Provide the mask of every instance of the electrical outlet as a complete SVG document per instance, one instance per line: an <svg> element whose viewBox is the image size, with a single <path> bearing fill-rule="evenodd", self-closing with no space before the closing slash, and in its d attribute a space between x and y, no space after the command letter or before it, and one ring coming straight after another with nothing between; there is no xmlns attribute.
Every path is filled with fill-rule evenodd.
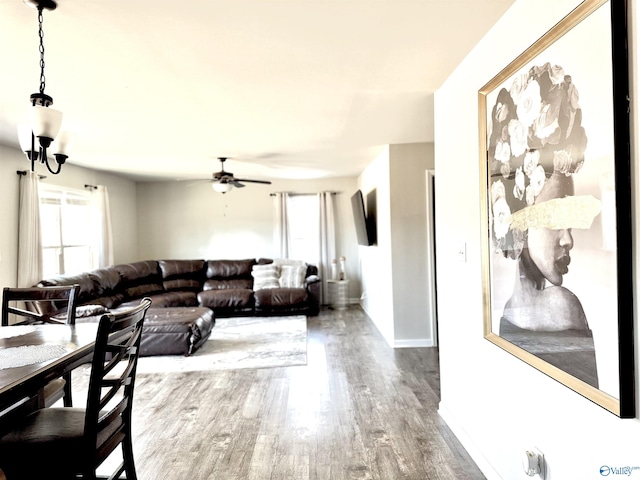
<svg viewBox="0 0 640 480"><path fill-rule="evenodd" d="M544 456L545 455L536 448L535 447L525 450L522 460L522 463L524 471L529 477L533 477L538 476L541 480L545 480L546 466Z"/></svg>

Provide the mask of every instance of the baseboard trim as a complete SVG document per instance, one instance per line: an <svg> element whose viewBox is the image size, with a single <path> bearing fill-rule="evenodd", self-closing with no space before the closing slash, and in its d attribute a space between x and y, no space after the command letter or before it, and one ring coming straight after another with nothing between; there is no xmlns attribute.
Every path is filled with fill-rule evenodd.
<svg viewBox="0 0 640 480"><path fill-rule="evenodd" d="M476 464L488 480L503 480L476 445L457 421L450 411L441 401L439 404L438 413L460 442Z"/></svg>
<svg viewBox="0 0 640 480"><path fill-rule="evenodd" d="M433 341L430 339L406 339L402 340L395 340L393 347L396 348L412 348L427 347L431 347L435 346Z"/></svg>

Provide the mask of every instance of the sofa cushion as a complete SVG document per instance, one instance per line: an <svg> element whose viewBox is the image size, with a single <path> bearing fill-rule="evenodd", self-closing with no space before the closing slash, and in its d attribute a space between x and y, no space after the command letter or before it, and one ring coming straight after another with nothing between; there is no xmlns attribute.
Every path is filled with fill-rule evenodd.
<svg viewBox="0 0 640 480"><path fill-rule="evenodd" d="M157 261L142 261L133 263L117 265L113 268L118 271L122 280L122 286L127 297L133 299L154 294L163 291L162 278Z"/></svg>
<svg viewBox="0 0 640 480"><path fill-rule="evenodd" d="M221 289L219 290L211 290L200 292L197 296L200 306L216 309L227 309L231 308L238 309L251 308L254 302L253 291L249 289Z"/></svg>
<svg viewBox="0 0 640 480"><path fill-rule="evenodd" d="M207 270L206 275L208 279L242 277L251 278L251 272L252 266L256 263L254 259L248 259L244 260L209 260L207 263Z"/></svg>
<svg viewBox="0 0 640 480"><path fill-rule="evenodd" d="M185 290L198 291L202 290L202 286L205 275L205 267L206 265L204 260L160 260L158 263L161 271L163 284L164 289L168 291L175 290Z"/></svg>
<svg viewBox="0 0 640 480"><path fill-rule="evenodd" d="M280 287L289 288L305 288L305 278L307 270L306 264L303 265L283 265L280 267L279 284Z"/></svg>
<svg viewBox="0 0 640 480"><path fill-rule="evenodd" d="M111 295L103 296L89 299L85 302L79 302L80 305L87 305L96 304L101 305L109 309L116 307L122 303L126 298L124 293L114 293Z"/></svg>
<svg viewBox="0 0 640 480"><path fill-rule="evenodd" d="M105 267L107 268L102 268L88 272L88 274L93 280L95 285L95 289L96 296L108 296L120 291L120 285L122 278L117 270L113 267Z"/></svg>
<svg viewBox="0 0 640 480"><path fill-rule="evenodd" d="M257 290L280 287L279 280L279 273L280 275L279 267L275 265L254 265L251 274L253 277L253 289Z"/></svg>
<svg viewBox="0 0 640 480"><path fill-rule="evenodd" d="M210 279L205 282L203 286L203 290L224 289L247 289L251 290L253 287L253 282L251 279L243 278L233 278L229 279Z"/></svg>
<svg viewBox="0 0 640 480"><path fill-rule="evenodd" d="M147 296L152 300L152 307L193 307L198 306L198 304L196 292L188 291L173 291L169 292L159 293ZM139 299L133 299L120 304L124 307L132 307L139 304Z"/></svg>
<svg viewBox="0 0 640 480"><path fill-rule="evenodd" d="M97 289L93 278L87 272L75 275L64 275L42 280L35 286L40 287L79 285L79 290L77 298L77 304L81 304L92 301L97 294ZM45 301L47 302L34 302L34 307L38 313L50 315L60 311L66 307L67 301L53 302Z"/></svg>
<svg viewBox="0 0 640 480"><path fill-rule="evenodd" d="M256 308L266 308L297 305L304 304L307 300L307 291L303 288L274 288L272 289L268 289L256 290L254 293Z"/></svg>

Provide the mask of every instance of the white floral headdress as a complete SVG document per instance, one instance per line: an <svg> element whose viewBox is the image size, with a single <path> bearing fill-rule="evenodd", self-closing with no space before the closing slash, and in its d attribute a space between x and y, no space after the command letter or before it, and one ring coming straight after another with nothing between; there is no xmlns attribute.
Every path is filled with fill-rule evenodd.
<svg viewBox="0 0 640 480"><path fill-rule="evenodd" d="M509 89L501 88L488 120L488 160L491 177L489 195L491 210L491 222L494 245L509 257L518 258L523 248L526 236L526 228L514 225L512 221L514 212L533 206L546 181L554 172L569 176L579 171L583 164L587 141L584 129L581 125L582 112L578 102L579 94L570 76L566 75L562 67L548 64L532 67L526 72L515 76Z"/></svg>

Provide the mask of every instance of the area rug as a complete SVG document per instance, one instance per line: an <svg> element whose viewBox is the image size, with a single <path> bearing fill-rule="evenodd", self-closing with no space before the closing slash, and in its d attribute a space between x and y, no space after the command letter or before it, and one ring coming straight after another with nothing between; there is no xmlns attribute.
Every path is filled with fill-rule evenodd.
<svg viewBox="0 0 640 480"><path fill-rule="evenodd" d="M245 317L217 319L210 338L193 354L187 357L178 355L164 356L141 357L138 362L137 374L238 369L283 367L288 366L305 365L307 360L307 316L284 316L282 317Z"/></svg>

